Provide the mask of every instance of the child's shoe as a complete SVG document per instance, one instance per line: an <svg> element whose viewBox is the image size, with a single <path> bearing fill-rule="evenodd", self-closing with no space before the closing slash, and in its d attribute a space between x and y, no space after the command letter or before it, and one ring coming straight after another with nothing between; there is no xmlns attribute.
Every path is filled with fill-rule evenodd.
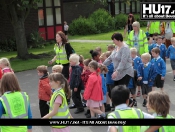
<svg viewBox="0 0 175 132"><path fill-rule="evenodd" d="M75 105L76 104L72 104L69 108L70 109L76 108Z"/></svg>
<svg viewBox="0 0 175 132"><path fill-rule="evenodd" d="M137 101L135 99L133 102L135 107L137 107Z"/></svg>
<svg viewBox="0 0 175 132"><path fill-rule="evenodd" d="M146 103L147 103L145 98L143 102L143 107L146 107Z"/></svg>
<svg viewBox="0 0 175 132"><path fill-rule="evenodd" d="M90 114L90 110L88 109L85 114L86 115Z"/></svg>
<svg viewBox="0 0 175 132"><path fill-rule="evenodd" d="M105 111L106 112L111 111L111 109L110 104L106 104Z"/></svg>
<svg viewBox="0 0 175 132"><path fill-rule="evenodd" d="M86 117L87 118L91 118L91 114L87 114Z"/></svg>

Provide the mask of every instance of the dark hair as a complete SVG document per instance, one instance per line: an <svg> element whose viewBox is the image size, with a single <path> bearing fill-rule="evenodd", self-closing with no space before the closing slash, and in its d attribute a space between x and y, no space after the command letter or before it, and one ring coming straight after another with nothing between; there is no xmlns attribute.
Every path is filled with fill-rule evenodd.
<svg viewBox="0 0 175 132"><path fill-rule="evenodd" d="M62 31L59 31L55 34L61 35L59 36L63 39L62 40L63 45L67 43L67 40L65 35Z"/></svg>
<svg viewBox="0 0 175 132"><path fill-rule="evenodd" d="M111 37L112 40L116 39L117 40L122 42L123 41L123 37L121 33L114 33Z"/></svg>
<svg viewBox="0 0 175 132"><path fill-rule="evenodd" d="M93 59L95 59L93 58L99 55L99 52L91 50L90 49L90 53Z"/></svg>
<svg viewBox="0 0 175 132"><path fill-rule="evenodd" d="M116 86L112 89L111 94L112 103L116 106L120 105L121 104L126 103L126 102L129 98L130 92L128 88L124 85L120 85Z"/></svg>
<svg viewBox="0 0 175 132"><path fill-rule="evenodd" d="M153 36L158 36L158 33L154 33Z"/></svg>
<svg viewBox="0 0 175 132"><path fill-rule="evenodd" d="M130 14L129 13L128 18L127 24L130 24L129 16L130 17L132 18L131 23L132 23L132 25L135 20L134 16L132 15L134 14Z"/></svg>
<svg viewBox="0 0 175 132"><path fill-rule="evenodd" d="M70 98L71 93L68 83L67 79L60 73L51 73L49 76L49 80L52 81L56 82L59 81L60 81L61 84L63 89L64 89L65 94L68 99Z"/></svg>
<svg viewBox="0 0 175 132"><path fill-rule="evenodd" d="M152 49L151 52L153 52L157 54L160 54L160 49L156 47Z"/></svg>

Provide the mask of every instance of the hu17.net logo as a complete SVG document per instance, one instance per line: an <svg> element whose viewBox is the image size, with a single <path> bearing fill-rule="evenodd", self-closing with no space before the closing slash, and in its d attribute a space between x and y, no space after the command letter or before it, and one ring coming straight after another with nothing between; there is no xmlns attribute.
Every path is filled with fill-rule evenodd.
<svg viewBox="0 0 175 132"><path fill-rule="evenodd" d="M141 2L140 5L141 9L140 14L141 15L140 18L142 20L175 20L175 2Z"/></svg>

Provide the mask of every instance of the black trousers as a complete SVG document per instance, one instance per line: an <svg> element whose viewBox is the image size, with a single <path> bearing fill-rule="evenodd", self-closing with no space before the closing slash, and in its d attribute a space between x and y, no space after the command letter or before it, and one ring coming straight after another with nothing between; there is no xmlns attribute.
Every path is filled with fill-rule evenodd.
<svg viewBox="0 0 175 132"><path fill-rule="evenodd" d="M131 76L127 75L126 74L123 78L117 81L114 81L114 86L121 85L126 85L126 87L129 83Z"/></svg>
<svg viewBox="0 0 175 132"><path fill-rule="evenodd" d="M41 117L42 117L48 114L49 112L49 104L48 106L47 101L41 100L39 100L39 104L40 112Z"/></svg>
<svg viewBox="0 0 175 132"><path fill-rule="evenodd" d="M82 102L81 98L80 93L81 90L77 90L75 93L73 88L72 90L72 99L74 103L76 108L79 109L79 108L83 108Z"/></svg>
<svg viewBox="0 0 175 132"><path fill-rule="evenodd" d="M66 79L69 79L69 63L67 64L63 64L62 74L63 74Z"/></svg>

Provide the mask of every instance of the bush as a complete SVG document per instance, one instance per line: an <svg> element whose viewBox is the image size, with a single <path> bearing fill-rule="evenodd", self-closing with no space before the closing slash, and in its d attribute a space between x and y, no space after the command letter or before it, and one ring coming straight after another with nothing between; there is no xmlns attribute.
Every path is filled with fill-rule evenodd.
<svg viewBox="0 0 175 132"><path fill-rule="evenodd" d="M13 51L17 51L16 41L15 38L8 38L4 40L0 40L0 51L6 52Z"/></svg>
<svg viewBox="0 0 175 132"><path fill-rule="evenodd" d="M116 15L114 19L115 19L115 28L121 30L119 29L124 29L127 22L128 15L126 14L121 14L123 13ZM138 21L139 22L141 27L143 27L147 25L147 22L145 21L141 21L140 18L140 14L134 14L135 21Z"/></svg>
<svg viewBox="0 0 175 132"><path fill-rule="evenodd" d="M29 48L43 48L44 46L44 44L45 40L41 37L41 33L39 31L35 31L30 34L29 43Z"/></svg>
<svg viewBox="0 0 175 132"><path fill-rule="evenodd" d="M73 20L73 21L69 26L69 33L72 35L81 35L96 34L97 32L97 27L96 29L95 24L91 19L87 19L81 16L77 19Z"/></svg>
<svg viewBox="0 0 175 132"><path fill-rule="evenodd" d="M89 19L95 22L95 25L99 33L110 32L108 31L114 30L115 26L114 20L110 14L104 9L98 9L98 10L94 12L90 15L88 19Z"/></svg>

